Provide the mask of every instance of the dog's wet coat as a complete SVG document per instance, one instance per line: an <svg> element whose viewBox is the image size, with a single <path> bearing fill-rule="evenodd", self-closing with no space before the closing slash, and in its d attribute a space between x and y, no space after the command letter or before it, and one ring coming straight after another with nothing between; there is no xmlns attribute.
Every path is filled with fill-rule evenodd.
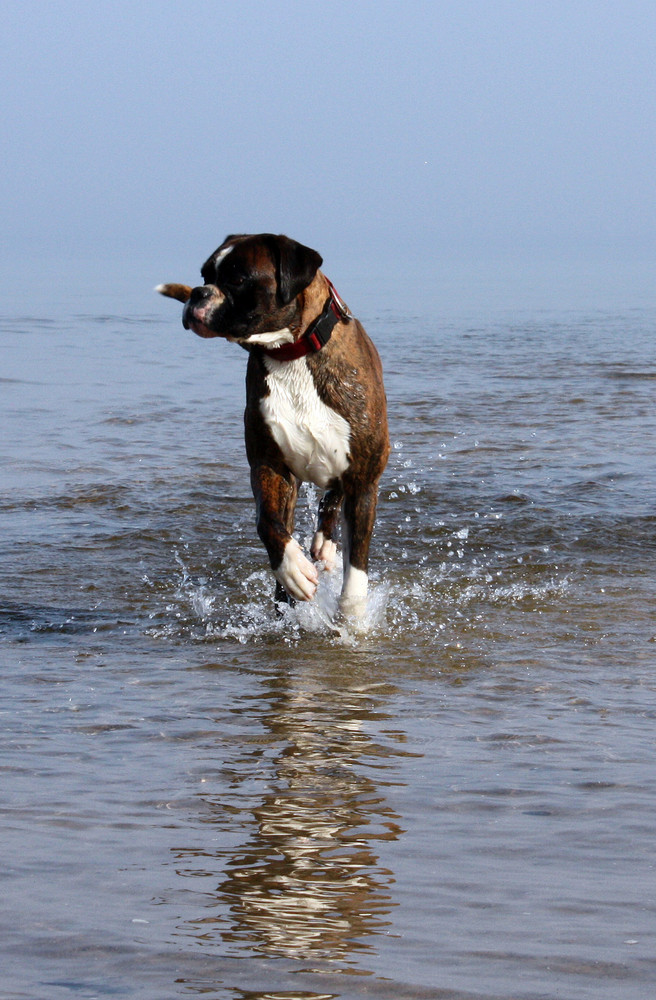
<svg viewBox="0 0 656 1000"><path fill-rule="evenodd" d="M308 600L314 596L319 576L292 535L299 480L312 481L325 492L319 508L317 529L310 549L313 559L329 568L334 561L336 529L341 510L344 520L344 581L340 607L347 616L361 617L366 607L368 558L377 500L378 483L389 454L385 396L379 355L359 322L349 314L320 270L321 255L286 236L229 236L201 268L204 285L189 290L186 286L160 286L159 290L185 302L183 325L204 337L222 337L238 343L249 352L245 422L246 447L257 511L257 530L266 548L277 583L277 600ZM317 350L316 339L306 337L331 303L331 295L337 302L326 342ZM279 360L282 345L292 345L293 360Z"/></svg>

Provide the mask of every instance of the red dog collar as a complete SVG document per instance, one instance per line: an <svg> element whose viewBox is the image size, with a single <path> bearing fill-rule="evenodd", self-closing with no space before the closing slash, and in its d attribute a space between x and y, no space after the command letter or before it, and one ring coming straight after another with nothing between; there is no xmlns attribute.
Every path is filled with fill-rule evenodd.
<svg viewBox="0 0 656 1000"><path fill-rule="evenodd" d="M339 296L331 282L328 281L329 289L329 296L319 317L313 322L299 339L292 343L284 344L277 348L264 349L264 353L269 357L278 361L287 361L296 360L309 354L319 352L329 340L335 326L338 322L352 320L353 316Z"/></svg>

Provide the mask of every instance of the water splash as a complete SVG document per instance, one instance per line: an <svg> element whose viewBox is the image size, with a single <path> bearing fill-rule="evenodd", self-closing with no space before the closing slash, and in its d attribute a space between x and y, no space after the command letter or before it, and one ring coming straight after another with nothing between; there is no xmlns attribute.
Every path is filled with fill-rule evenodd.
<svg viewBox="0 0 656 1000"><path fill-rule="evenodd" d="M552 511L544 516L529 499L522 506L501 499L481 510L445 512L444 501L431 486L432 470L417 466L396 446L390 462L389 477L393 489L382 488L372 556L373 570L366 613L358 628L338 616L343 571L340 556L333 572L322 571L314 601L275 608L273 600L274 580L253 537L252 522L246 513L231 525L230 542L217 561L210 551L175 550L176 574L166 589L166 616L159 611L149 633L164 637L214 642L224 640L245 644L272 641L294 645L311 636L338 645L357 645L367 639L415 643L450 635L479 621L482 629L491 617L503 612L539 609L562 601L572 586L570 575L559 565L555 547L543 543L553 539ZM318 491L312 486L303 486L297 517L298 539L308 551L315 526ZM194 562L201 567L214 567L212 577L194 573L189 564ZM259 561L260 567L243 576L249 561Z"/></svg>
<svg viewBox="0 0 656 1000"><path fill-rule="evenodd" d="M338 644L355 645L361 636L383 631L386 626L386 611L391 588L388 583L375 583L371 585L365 617L357 626L340 619L338 606L343 572L340 560L331 572L321 572L316 596L312 602L299 602L296 606L275 605L273 599L273 577L268 569L255 570L233 587L216 589L204 576L195 576L179 552L175 551L174 558L178 568L174 591L166 603L166 619L150 626L148 633L160 638L191 638L196 641L231 640L241 643L259 642L274 638L287 643L294 643L308 635L321 636ZM150 616L162 619L161 612Z"/></svg>

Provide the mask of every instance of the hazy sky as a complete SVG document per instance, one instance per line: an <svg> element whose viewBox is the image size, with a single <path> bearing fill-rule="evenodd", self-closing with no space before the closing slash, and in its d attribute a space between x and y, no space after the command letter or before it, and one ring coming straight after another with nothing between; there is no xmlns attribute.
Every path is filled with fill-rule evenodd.
<svg viewBox="0 0 656 1000"><path fill-rule="evenodd" d="M391 259L398 257L485 259L508 255L526 259L572 255L624 260L653 258L656 242L656 3L652 0L471 0L314 2L294 0L186 0L179 2L64 0L0 2L3 58L2 255L127 253L181 258L191 252L197 264L230 231L283 231L328 253L340 251Z"/></svg>

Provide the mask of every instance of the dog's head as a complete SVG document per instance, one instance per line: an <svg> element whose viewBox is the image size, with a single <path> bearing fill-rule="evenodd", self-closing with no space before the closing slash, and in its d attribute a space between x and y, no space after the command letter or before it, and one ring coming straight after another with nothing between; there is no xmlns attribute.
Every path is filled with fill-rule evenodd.
<svg viewBox="0 0 656 1000"><path fill-rule="evenodd" d="M201 269L203 284L193 289L183 311L183 325L203 337L224 337L244 344L266 342L267 335L291 327L299 316L297 297L313 280L322 262L321 256L315 251L283 235L261 234L257 235L232 235L210 256Z"/></svg>

